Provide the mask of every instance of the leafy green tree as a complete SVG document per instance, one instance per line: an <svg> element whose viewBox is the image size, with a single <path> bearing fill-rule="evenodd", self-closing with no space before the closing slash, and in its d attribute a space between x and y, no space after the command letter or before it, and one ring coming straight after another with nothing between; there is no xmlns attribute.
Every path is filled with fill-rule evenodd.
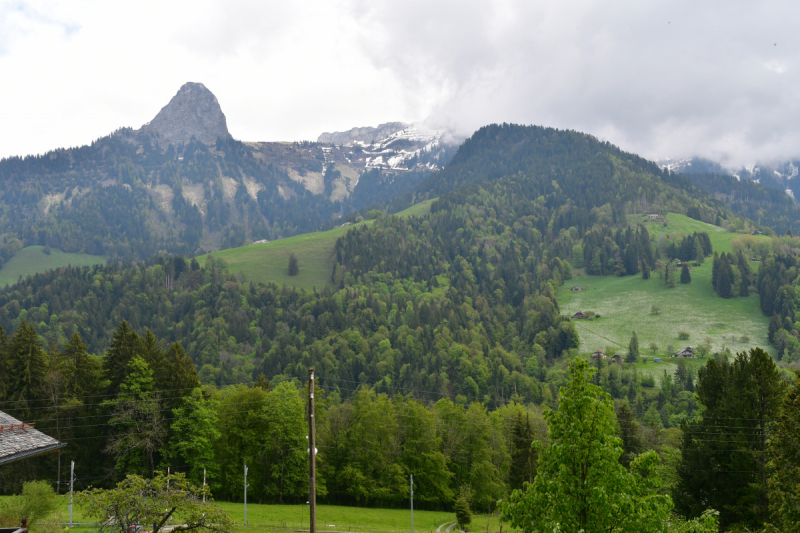
<svg viewBox="0 0 800 533"><path fill-rule="evenodd" d="M699 265L703 263L705 257L700 239L695 239L694 242L693 257L695 262Z"/></svg>
<svg viewBox="0 0 800 533"><path fill-rule="evenodd" d="M681 275L680 278L680 282L683 284L687 284L691 282L691 276L689 270L688 263L684 262L682 265Z"/></svg>
<svg viewBox="0 0 800 533"><path fill-rule="evenodd" d="M672 506L671 498L656 493L660 483L656 470L660 461L654 451L647 452L633 460L630 473L619 462L622 451L620 438L616 437L613 404L611 398L592 382L592 371L585 360L572 360L572 372L567 387L562 389L559 410L546 413L551 443L550 447L543 450L537 476L527 492L514 491L508 501L501 504L501 517L526 533L561 531L581 531L588 533L613 531L617 532L666 531L669 512Z"/></svg>
<svg viewBox="0 0 800 533"><path fill-rule="evenodd" d="M631 339L630 339L628 352L625 359L629 363L633 363L637 362L640 355L639 344L638 338L636 332L633 330Z"/></svg>
<svg viewBox="0 0 800 533"><path fill-rule="evenodd" d="M344 436L343 442L346 452L346 461L337 473L336 484L358 501L363 502L371 501L390 502L406 498L410 489L401 466L393 459L399 451L398 431L399 421L394 405L385 394L378 394L365 388L357 392L350 407L352 418ZM370 435L370 439L365 439L363 435Z"/></svg>
<svg viewBox="0 0 800 533"><path fill-rule="evenodd" d="M304 405L294 384L290 382L283 382L266 394L264 409L264 415L267 421L267 430L263 436L263 449L265 453L265 494L282 504L284 496L297 497L308 494L308 456L306 452L307 444L306 436L307 432L304 417ZM318 494L325 495L324 484L320 479L318 490Z"/></svg>
<svg viewBox="0 0 800 533"><path fill-rule="evenodd" d="M204 470L208 479L216 479L218 471L218 464L215 460L214 449L214 442L221 437L217 410L219 403L216 398L205 398L201 389L197 388L182 398L181 406L172 410L174 421L171 426L171 436L169 440L169 446L162 452L168 464L180 464L189 465L187 479L196 484L202 483Z"/></svg>
<svg viewBox="0 0 800 533"><path fill-rule="evenodd" d="M770 461L769 465L770 477L768 481L768 494L770 509L770 523L780 531L792 531L800 527L800 445L800 377L798 373L792 386L783 399L779 419L772 430L769 445Z"/></svg>
<svg viewBox="0 0 800 533"><path fill-rule="evenodd" d="M450 486L453 475L448 469L441 447L441 439L436 430L436 419L434 413L417 400L407 399L398 406L398 415L403 422L400 426L400 451L399 461L405 471L414 476L415 500L435 504L442 504L452 502L454 493Z"/></svg>
<svg viewBox="0 0 800 533"><path fill-rule="evenodd" d="M128 533L131 527L153 524L152 532L157 533L172 521L182 524L173 530L194 531L228 532L233 530L234 525L227 512L211 500L209 487L198 487L189 482L182 473L166 476L159 471L150 480L136 475L129 475L114 488L108 489L96 488L77 493L78 504L84 508L86 516L97 519L99 532L111 532Z"/></svg>

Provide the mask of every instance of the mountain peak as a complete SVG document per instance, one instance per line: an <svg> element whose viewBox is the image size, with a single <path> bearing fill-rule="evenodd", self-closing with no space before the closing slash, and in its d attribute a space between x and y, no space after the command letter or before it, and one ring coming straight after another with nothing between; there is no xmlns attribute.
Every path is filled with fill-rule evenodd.
<svg viewBox="0 0 800 533"><path fill-rule="evenodd" d="M230 137L227 127L226 119L215 95L201 83L186 82L166 106L162 109L150 123L146 124L143 128L157 134L162 140L162 146L170 143L175 145L188 142L193 135L197 140L206 144L214 144L218 137Z"/></svg>

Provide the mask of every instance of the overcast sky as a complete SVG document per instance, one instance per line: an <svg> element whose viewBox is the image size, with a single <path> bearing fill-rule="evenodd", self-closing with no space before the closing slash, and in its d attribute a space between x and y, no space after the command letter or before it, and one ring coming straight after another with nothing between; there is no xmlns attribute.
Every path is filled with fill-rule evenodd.
<svg viewBox="0 0 800 533"><path fill-rule="evenodd" d="M488 122L516 122L582 130L650 158L705 156L735 166L800 156L800 2L679 0L661 1L468 1L436 2L431 0L312 2L287 1L137 1L32 2L0 0L0 156L40 153L53 148L85 144L122 126L138 127L153 118L186 81L202 82L218 97L233 137L250 141L315 139L319 133L395 121L426 121L467 135Z"/></svg>

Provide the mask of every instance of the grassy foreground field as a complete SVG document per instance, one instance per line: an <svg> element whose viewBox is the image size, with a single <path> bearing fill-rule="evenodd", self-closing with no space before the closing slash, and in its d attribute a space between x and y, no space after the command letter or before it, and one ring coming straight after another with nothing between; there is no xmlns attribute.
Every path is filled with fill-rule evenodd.
<svg viewBox="0 0 800 533"><path fill-rule="evenodd" d="M758 296L722 299L715 294L711 285L712 260L708 259L699 267L693 267L691 284L686 285L678 283L674 289L667 289L664 280L655 275L649 280L643 280L640 275L619 277L611 276L580 276L566 283L558 293L559 303L563 313L571 315L578 311L593 311L602 316L593 320L574 320L580 335L582 352L592 352L597 349L613 349L625 354L633 330L637 332L641 351L650 361L649 366L660 373L669 363L658 365L652 363L652 358L668 356L668 345L676 351L686 346L695 346L709 342L713 351L728 347L735 352L759 346L774 355L774 348L769 345L767 339L768 318L761 313ZM722 228L700 222L681 215L669 214L667 228L661 223L648 223L647 227L656 245L660 233L687 233L706 231L710 236L714 250L720 252L731 252L731 241L738 235L725 232ZM569 288L576 284L588 289L582 292L570 292ZM689 333L689 340L677 339L680 331ZM648 349L650 342L659 346L655 353ZM650 313L653 305L662 309L659 314ZM637 215L629 221L635 223L641 222L641 216Z"/></svg>
<svg viewBox="0 0 800 533"><path fill-rule="evenodd" d="M393 509L353 507L330 505L317 505L317 529L321 531L343 531L357 533L401 533L410 532L410 509ZM264 531L274 529L309 530L309 513L307 505L272 505L248 503L248 527L244 528L244 507L242 503L216 502L226 510L237 525L239 531ZM433 533L441 525L453 522L455 518L453 512L414 510L414 532ZM492 532L499 530L500 526L497 515L474 515L471 530L482 530L487 527ZM77 524L86 524L92 521L83 514L83 509L75 504L72 521ZM68 498L64 495L61 521L68 522ZM74 528L79 531L93 531L92 526L82 525ZM4 501L7 497L0 497L0 507Z"/></svg>
<svg viewBox="0 0 800 533"><path fill-rule="evenodd" d="M27 246L21 250L0 269L0 287L16 283L21 275L24 278L30 275L69 265L78 266L88 266L105 263L105 257L87 254L67 253L53 248L48 256L42 252L43 246Z"/></svg>
<svg viewBox="0 0 800 533"><path fill-rule="evenodd" d="M314 288L321 289L326 285L333 286L330 281L333 251L337 239L354 226L336 228L325 232L313 232L262 244L257 244L224 250L198 257L198 261L203 264L208 255L224 259L228 264L231 271L240 272L253 281L268 282L310 290ZM421 216L429 213L432 200L426 200L392 216ZM293 277L288 275L288 259L291 252L297 256L299 264L299 274ZM357 224L368 224L372 221L365 221Z"/></svg>

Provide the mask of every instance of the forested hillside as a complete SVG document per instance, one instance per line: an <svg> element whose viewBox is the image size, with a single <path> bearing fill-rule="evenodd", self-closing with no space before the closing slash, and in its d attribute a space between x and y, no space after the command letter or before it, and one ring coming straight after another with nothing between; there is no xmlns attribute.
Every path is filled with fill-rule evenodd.
<svg viewBox="0 0 800 533"><path fill-rule="evenodd" d="M759 224L770 228L780 235L790 231L797 232L800 227L800 209L793 198L787 195L783 189L773 187L758 183L752 180L741 180L729 175L699 173L686 174L687 179L699 188L707 192L732 211Z"/></svg>

